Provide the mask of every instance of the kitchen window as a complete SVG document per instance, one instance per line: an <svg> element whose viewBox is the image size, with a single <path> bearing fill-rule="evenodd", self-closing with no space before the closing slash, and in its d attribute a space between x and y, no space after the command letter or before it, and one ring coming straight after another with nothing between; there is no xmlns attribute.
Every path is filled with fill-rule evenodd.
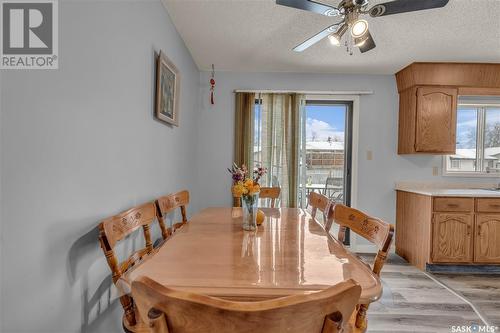
<svg viewBox="0 0 500 333"><path fill-rule="evenodd" d="M500 176L500 98L484 97L460 97L458 102L457 117L456 154L445 156L444 161L445 175L467 176Z"/></svg>

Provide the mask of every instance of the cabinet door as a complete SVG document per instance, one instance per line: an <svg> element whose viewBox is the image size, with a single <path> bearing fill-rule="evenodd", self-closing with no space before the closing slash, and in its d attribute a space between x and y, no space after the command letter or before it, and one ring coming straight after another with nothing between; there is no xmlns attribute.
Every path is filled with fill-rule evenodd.
<svg viewBox="0 0 500 333"><path fill-rule="evenodd" d="M471 214L457 214L459 213L449 214L443 213L441 214L434 214L433 219L433 223L432 258L433 262L445 262L449 263L462 262L472 262L472 246L473 234L472 236L473 220Z"/></svg>
<svg viewBox="0 0 500 333"><path fill-rule="evenodd" d="M417 91L416 126L415 141L415 152L443 153L455 153L456 147L456 130L457 96L457 89L452 88L432 87L419 87Z"/></svg>
<svg viewBox="0 0 500 333"><path fill-rule="evenodd" d="M475 252L474 256L475 262L490 263L500 263L500 214L479 214L476 216L475 235Z"/></svg>

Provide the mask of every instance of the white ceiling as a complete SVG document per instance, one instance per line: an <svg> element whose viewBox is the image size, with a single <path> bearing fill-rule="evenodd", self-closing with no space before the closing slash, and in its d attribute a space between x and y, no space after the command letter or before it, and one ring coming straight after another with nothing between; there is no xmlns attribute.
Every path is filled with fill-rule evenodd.
<svg viewBox="0 0 500 333"><path fill-rule="evenodd" d="M343 48L334 47L325 39L302 53L292 52L293 47L338 20L303 11L276 5L274 0L163 0L175 25L201 70L210 70L212 62L219 71L346 73L393 74L408 64L417 61L492 62L500 62L500 0L451 0L445 8L375 18L365 17L369 22L371 32L377 44L377 48L363 55L357 51L350 57ZM340 0L323 0L325 4L337 5ZM387 1L381 0L370 0L370 5Z"/></svg>

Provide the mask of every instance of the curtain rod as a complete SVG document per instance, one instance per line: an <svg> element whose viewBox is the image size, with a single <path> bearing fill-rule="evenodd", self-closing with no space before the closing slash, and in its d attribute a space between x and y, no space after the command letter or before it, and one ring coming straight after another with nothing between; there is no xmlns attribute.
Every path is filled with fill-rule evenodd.
<svg viewBox="0 0 500 333"><path fill-rule="evenodd" d="M304 91L282 90L234 90L234 93L240 93L238 92L249 93L294 93L314 95L369 95L373 94L373 91Z"/></svg>

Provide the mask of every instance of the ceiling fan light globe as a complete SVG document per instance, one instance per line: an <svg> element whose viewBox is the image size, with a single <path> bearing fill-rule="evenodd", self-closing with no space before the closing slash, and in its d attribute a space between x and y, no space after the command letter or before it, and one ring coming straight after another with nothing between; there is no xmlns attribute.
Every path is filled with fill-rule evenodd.
<svg viewBox="0 0 500 333"><path fill-rule="evenodd" d="M337 34L333 34L329 36L328 37L328 38L331 44L335 46L339 46L340 44L340 36L337 35Z"/></svg>
<svg viewBox="0 0 500 333"><path fill-rule="evenodd" d="M351 33L352 37L357 38L361 37L361 36L365 35L368 30L368 23L366 20L360 19L354 22L351 29Z"/></svg>

